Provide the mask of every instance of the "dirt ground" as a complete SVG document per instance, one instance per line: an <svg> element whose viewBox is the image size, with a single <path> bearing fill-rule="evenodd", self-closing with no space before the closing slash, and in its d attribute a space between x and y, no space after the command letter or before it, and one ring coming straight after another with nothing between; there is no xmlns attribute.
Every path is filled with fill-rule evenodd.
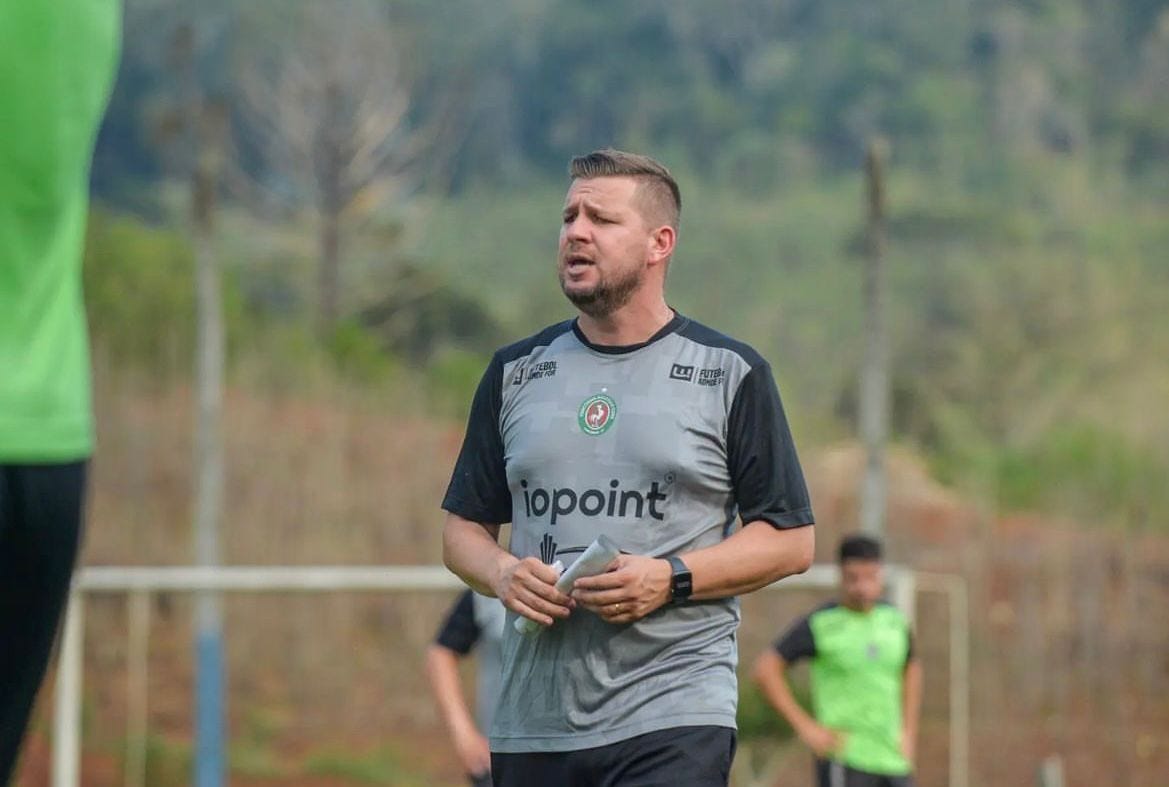
<svg viewBox="0 0 1169 787"><path fill-rule="evenodd" d="M896 451L889 459L889 559L921 571L963 576L969 592L971 639L971 787L1031 786L1045 756L1063 757L1069 787L1166 787L1169 783L1169 579L1169 536L1119 532L1034 516L998 515L938 484L914 455ZM382 782L455 787L463 783L428 696L421 656L454 592L233 597L224 603L231 746L264 766L233 773L229 784L250 787L336 787L377 783L373 775L393 760L411 773ZM232 564L416 564L437 562L440 518L437 508L462 429L410 420L354 404L273 400L236 394L228 402L229 455L237 458L228 489L224 552ZM100 458L96 461L85 563L163 565L185 562L189 542L189 392L142 394L99 390ZM126 599L102 596L86 605L83 787L123 787L121 762L127 728ZM148 700L150 739L170 747L170 783L183 785L182 752L190 742L192 666L190 601L180 595L160 595L151 606ZM940 596L918 595L917 636L927 671L919 776L921 787L940 787L948 781L950 624ZM854 444L809 451L805 463L817 516L817 562L831 562L838 537L855 525L862 454ZM759 594L744 599L739 661L747 664L781 629L818 599L796 592ZM52 680L49 676L15 787L48 787ZM298 775L312 757L371 763L363 776ZM796 752L781 784L802 787L810 782L806 759Z"/></svg>

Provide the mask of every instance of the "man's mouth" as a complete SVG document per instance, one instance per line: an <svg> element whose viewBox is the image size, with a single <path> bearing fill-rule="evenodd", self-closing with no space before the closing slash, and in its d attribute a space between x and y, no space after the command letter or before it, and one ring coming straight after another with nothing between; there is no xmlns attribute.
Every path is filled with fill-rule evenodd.
<svg viewBox="0 0 1169 787"><path fill-rule="evenodd" d="M587 256L579 254L570 254L565 257L565 267L570 270L579 270L587 266L596 264L595 262Z"/></svg>

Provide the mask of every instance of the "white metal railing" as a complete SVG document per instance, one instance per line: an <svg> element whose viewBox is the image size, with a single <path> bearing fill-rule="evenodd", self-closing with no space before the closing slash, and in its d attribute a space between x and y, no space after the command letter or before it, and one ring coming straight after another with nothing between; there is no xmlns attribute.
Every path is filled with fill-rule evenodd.
<svg viewBox="0 0 1169 787"><path fill-rule="evenodd" d="M442 566L343 566L107 567L82 567L74 578L63 631L55 691L52 787L77 787L80 783L80 716L83 668L85 596L97 593L129 593L128 640L128 688L127 785L143 785L147 720L146 673L150 595L159 591L281 592L449 590L465 587L461 580ZM891 601L913 618L917 591L941 591L950 601L950 696L951 704L950 787L966 787L968 716L968 639L965 581L959 576L918 573L891 565L887 570ZM839 583L839 570L834 564L815 564L802 574L786 578L765 589L834 588Z"/></svg>
<svg viewBox="0 0 1169 787"><path fill-rule="evenodd" d="M464 587L460 579L441 566L401 566L379 567L336 566L112 567L85 567L76 574L70 596L59 659L55 704L52 787L77 787L80 783L80 715L83 667L84 596L94 593L129 593L128 715L127 766L129 785L141 785L145 762L146 712L145 668L150 594L162 591L206 591L294 592L437 590Z"/></svg>

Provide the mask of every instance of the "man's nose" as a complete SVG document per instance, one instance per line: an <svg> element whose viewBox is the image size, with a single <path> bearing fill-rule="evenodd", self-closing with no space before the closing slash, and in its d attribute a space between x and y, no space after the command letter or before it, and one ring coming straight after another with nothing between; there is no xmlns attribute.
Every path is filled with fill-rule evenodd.
<svg viewBox="0 0 1169 787"><path fill-rule="evenodd" d="M578 216L571 220L564 225L565 238L569 240L582 240L587 238L588 230L590 225L586 218Z"/></svg>

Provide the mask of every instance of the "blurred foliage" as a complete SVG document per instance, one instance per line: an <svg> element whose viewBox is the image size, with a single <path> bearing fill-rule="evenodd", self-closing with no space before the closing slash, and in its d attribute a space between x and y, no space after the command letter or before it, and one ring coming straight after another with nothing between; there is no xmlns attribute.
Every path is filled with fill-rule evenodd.
<svg viewBox="0 0 1169 787"><path fill-rule="evenodd" d="M879 133L895 140L896 163L965 186L1000 188L1018 162L1035 158L1075 158L1122 169L1164 197L1169 166L1169 106L1163 99L1169 72L1169 5L1163 0L1126 0L1105 4L1081 0L1017 3L1000 0L874 0L860 8L848 0L737 0L731 5L692 0L649 0L633 5L611 0L583 4L569 0L502 0L498 2L385 0L386 17L417 88L409 116L420 125L453 90L461 109L443 125L459 132L451 166L432 187L460 190L475 184L524 183L562 171L568 156L611 143L647 150L703 176L752 192L808 175L855 168L869 137ZM203 87L240 107L248 53L262 55L296 34L288 3L207 2L193 10L174 0L131 0L127 5L126 52L109 122L98 151L95 176L103 195L134 200L124 180L156 177L162 167L150 131L157 108L173 93L161 34L181 19L194 18L202 55L199 66ZM270 171L244 111L236 112L238 142L248 170L277 185L297 175Z"/></svg>
<svg viewBox="0 0 1169 787"><path fill-rule="evenodd" d="M327 348L335 362L338 372L345 378L359 384L372 384L385 381L391 377L395 368L392 358L383 352L376 337L355 323L345 322L335 328L328 340Z"/></svg>
<svg viewBox="0 0 1169 787"><path fill-rule="evenodd" d="M287 777L289 769L288 757L277 751L277 739L285 723L278 712L252 705L246 707L239 722L235 724L229 745L228 758L229 768L232 773L251 778L280 779Z"/></svg>
<svg viewBox="0 0 1169 787"><path fill-rule="evenodd" d="M188 239L178 231L150 226L135 217L96 210L90 216L84 270L84 284L91 328L96 341L114 362L131 366L165 378L177 374L185 376L193 366L195 329L194 260ZM242 299L228 276L224 286L224 311L229 345L238 344L240 337L248 333Z"/></svg>
<svg viewBox="0 0 1169 787"><path fill-rule="evenodd" d="M738 734L741 741L746 742L761 739L777 742L795 739L795 732L786 719L770 705L755 683L744 676L740 676L737 718ZM805 670L788 670L789 684L794 695L802 707L811 708L811 694Z"/></svg>
<svg viewBox="0 0 1169 787"><path fill-rule="evenodd" d="M191 744L155 734L149 734L145 743L145 782L153 787L181 787L190 783L193 759Z"/></svg>
<svg viewBox="0 0 1169 787"><path fill-rule="evenodd" d="M305 774L323 777L331 777L357 783L386 785L391 784L406 787L425 787L430 784L430 776L409 766L410 756L387 746L362 754L343 751L326 750L315 753L306 758L303 768Z"/></svg>
<svg viewBox="0 0 1169 787"><path fill-rule="evenodd" d="M238 93L250 51L280 45L288 10L278 3L182 5L173 0L127 2L126 57L93 168L99 199L157 222L175 214L165 148L154 138L159 115L182 91L168 65L164 32L193 19L201 89L232 107L233 145L219 221L234 380L285 392L339 384L386 393L406 385L440 416L462 419L492 348L573 314L556 287L554 249L567 157L607 144L647 151L669 163L683 187L681 242L669 275L672 306L755 345L773 364L798 440L822 443L854 434L863 211L859 165L866 142L879 134L891 141L889 236L895 439L920 449L950 482L993 494L1001 507L1053 507L1084 519L1129 524L1169 522L1169 502L1150 479L1169 467L1169 265L1169 101L1169 1L1151 0L1033 2L882 0L860 6L844 0L740 0L728 5L688 0L576 3L565 0L502 0L498 3L386 0L387 17L411 67L407 126L432 116L441 96L463 95L449 126L454 151L422 188L395 195L347 223L340 327L321 336L306 314L317 295L315 222L310 211L280 211L252 185L278 192L294 177L257 149L257 130ZM86 285L97 348L113 361L157 372L160 379L190 374L193 312L190 251L182 234L99 210L91 229Z"/></svg>
<svg viewBox="0 0 1169 787"><path fill-rule="evenodd" d="M1046 510L1104 525L1160 526L1164 512L1169 511L1169 490L1164 483L1169 474L1169 462L1125 438L1094 424L1072 423L1055 426L1024 446L1003 448L992 457L992 473L1000 504L1009 509Z"/></svg>
<svg viewBox="0 0 1169 787"><path fill-rule="evenodd" d="M472 397L488 363L490 357L466 351L450 350L436 357L430 364L426 380L431 409L441 415L460 421L465 421L469 414Z"/></svg>
<svg viewBox="0 0 1169 787"><path fill-rule="evenodd" d="M407 264L395 270L392 277L384 286L385 294L361 311L358 318L369 334L378 337L380 344L387 350L404 355L417 362L433 357L448 346L471 348L488 353L504 341L505 336L499 324L480 299L461 292L450 282L434 271Z"/></svg>
<svg viewBox="0 0 1169 787"><path fill-rule="evenodd" d="M392 784L404 787L422 787L427 784L427 774L411 767L407 756L389 746L370 751L355 751L338 747L324 748L309 753L299 762L272 749L269 744L250 741L234 742L230 748L228 769L230 775L251 779L301 782L311 777L334 779L353 784ZM150 733L146 740L145 783L153 787L179 787L190 784L193 762L192 748L189 743ZM124 756L125 745L120 750Z"/></svg>

